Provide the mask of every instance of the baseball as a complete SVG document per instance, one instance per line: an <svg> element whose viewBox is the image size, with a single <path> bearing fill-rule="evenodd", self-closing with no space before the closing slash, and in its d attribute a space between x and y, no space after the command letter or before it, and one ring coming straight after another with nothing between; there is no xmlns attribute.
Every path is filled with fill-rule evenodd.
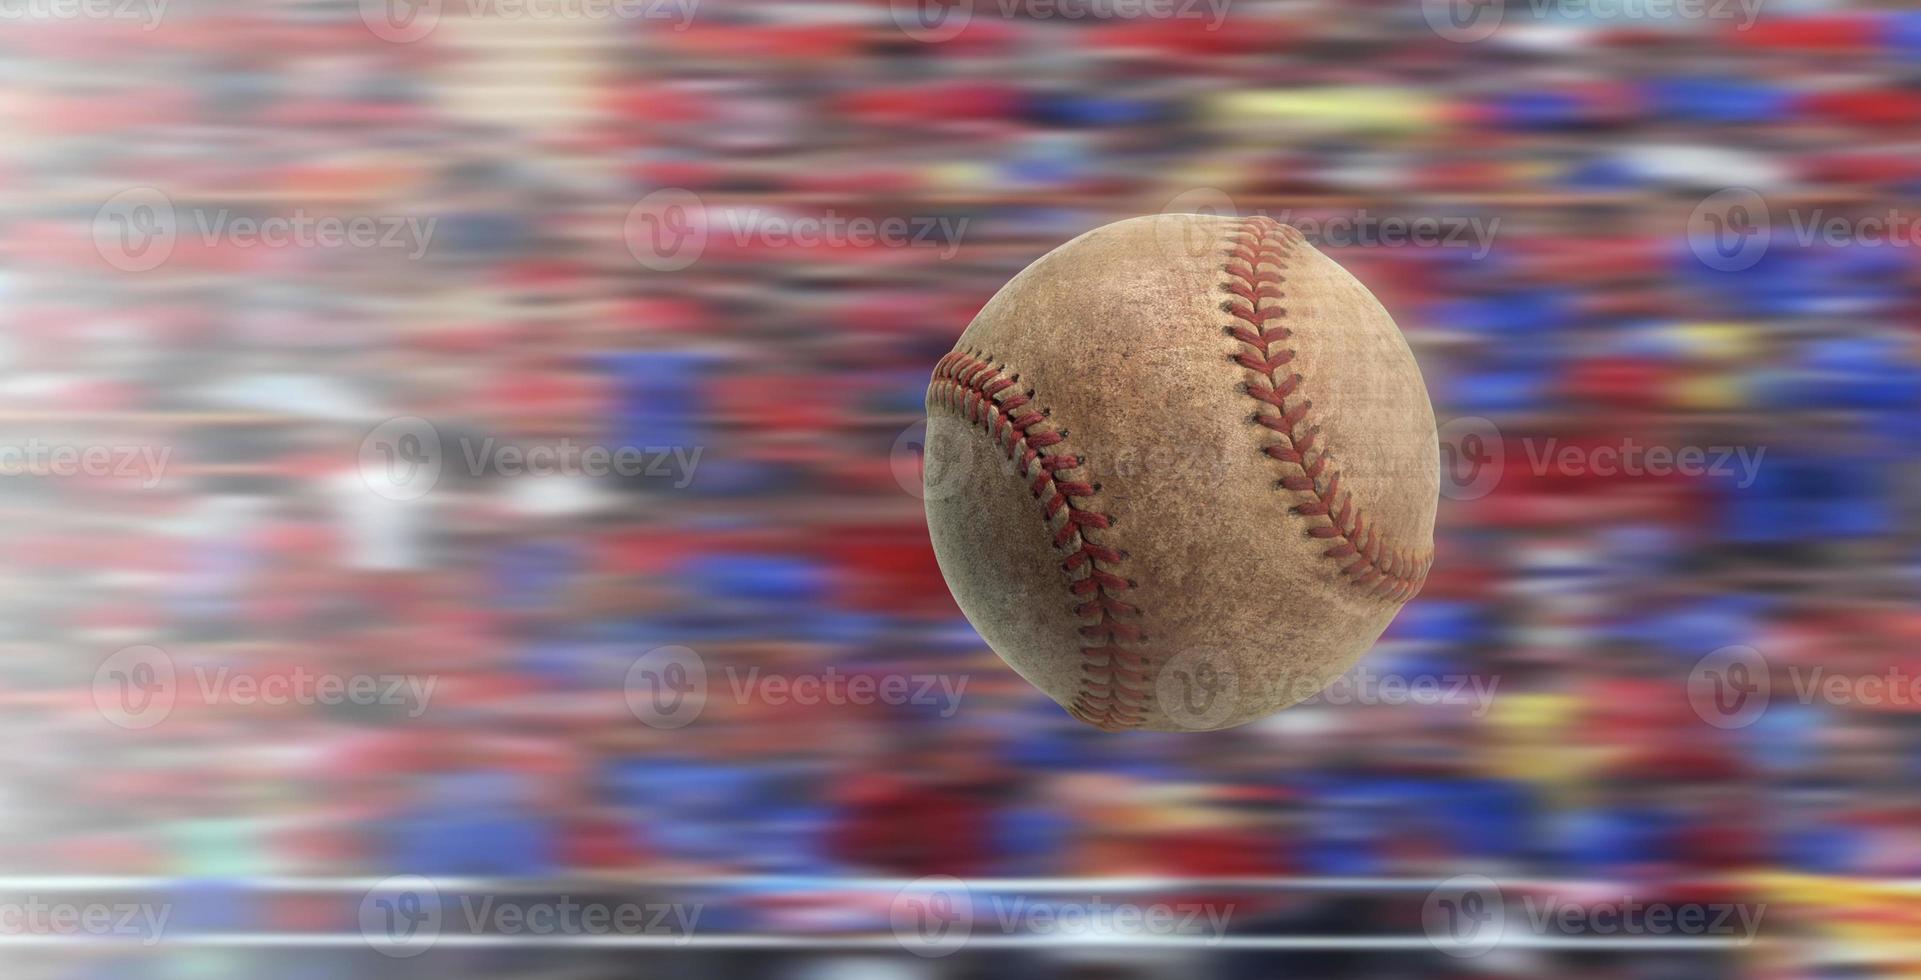
<svg viewBox="0 0 1921 980"><path fill-rule="evenodd" d="M927 397L925 504L935 554L960 608L1000 657L1082 722L1107 730L1198 731L1243 725L1311 696L1352 667L1421 587L1430 567L1439 478L1435 421L1417 361L1388 313L1364 286L1290 227L1267 218L1158 215L1121 221L1082 235L1029 265L990 300L935 369Z"/></svg>

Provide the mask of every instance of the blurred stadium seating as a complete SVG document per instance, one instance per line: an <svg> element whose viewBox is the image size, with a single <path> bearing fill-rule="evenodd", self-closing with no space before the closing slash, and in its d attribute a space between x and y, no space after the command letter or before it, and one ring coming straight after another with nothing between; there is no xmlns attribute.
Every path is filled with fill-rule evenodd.
<svg viewBox="0 0 1921 980"><path fill-rule="evenodd" d="M1532 18L1477 44L1444 40L1413 1L1236 0L1225 23L988 16L938 45L906 37L886 4L705 0L691 22L442 15L429 37L393 44L351 2L173 2L156 27L110 18L9 19L1 28L0 443L166 448L165 472L0 477L0 719L14 747L0 790L6 892L167 893L181 934L350 934L362 883L401 873L459 882L627 881L638 893L706 895L723 935L796 937L792 947L662 951L653 963L678 975L953 975L1004 966L1062 975L1841 975L1913 963L1909 879L1921 877L1917 706L1773 702L1759 724L1719 730L1689 705L1690 671L1720 647L1752 646L1772 664L1875 674L1916 669L1919 244L1792 241L1792 214L1871 218L1921 191L1921 15L1893 4L1778 2L1749 29L1723 19ZM946 595L922 529L911 442L929 369L984 300L1024 264L1080 231L1201 193L1241 212L1328 223L1368 216L1489 228L1485 247L1326 242L1393 310L1425 367L1440 419L1486 435L1505 467L1444 503L1436 572L1369 662L1385 675L1498 684L1489 705L1315 704L1232 733L1110 736L1079 727L986 651ZM887 908L847 881L1244 878L1247 935L1421 936L1420 913L1373 892L1466 872L1537 881L1628 882L1638 895L1741 894L1785 911L1807 941L1786 953L1523 950L1471 961L1378 946L1318 951L984 949L942 962L798 940L886 933ZM683 450L633 480L513 476L474 466L412 502L371 495L358 470L364 437L393 417L427 418L443 440ZM433 677L431 706L244 705L182 696L164 723L132 730L101 720L102 665L130 646L153 645L188 675ZM409 960L190 943L158 959L109 945L6 951L9 977L401 975ZM806 706L725 694L754 665L788 675L965 678L964 703ZM1751 483L1728 473L1600 476L1527 466L1543 443L1761 448ZM1712 269L1689 244L1689 213L1722 188L1749 188L1780 213L1766 257L1743 270ZM694 725L650 727L628 707L635 658L664 645L696 650L712 689ZM434 221L427 241L349 247L259 245L205 223L293 216ZM448 947L430 968L483 977L597 976L633 968L613 951ZM637 251L629 212L665 188L697 198L708 238L691 266L659 272ZM159 191L178 225L163 263L137 272L104 239L116 194ZM934 234L914 243L798 242L737 229L811 220L898 220Z"/></svg>

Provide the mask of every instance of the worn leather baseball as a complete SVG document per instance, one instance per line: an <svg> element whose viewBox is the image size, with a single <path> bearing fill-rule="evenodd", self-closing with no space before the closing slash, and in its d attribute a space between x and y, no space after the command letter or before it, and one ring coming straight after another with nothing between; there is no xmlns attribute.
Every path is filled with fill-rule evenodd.
<svg viewBox="0 0 1921 980"><path fill-rule="evenodd" d="M1267 218L1157 215L1118 222L1087 233L1035 261L991 299L935 369L927 400L925 502L934 551L961 609L999 656L1078 719L1104 729L1209 730L1244 724L1314 695L1368 650L1429 573L1438 489L1438 452L1433 412L1415 358L1387 312L1362 284L1287 226Z"/></svg>

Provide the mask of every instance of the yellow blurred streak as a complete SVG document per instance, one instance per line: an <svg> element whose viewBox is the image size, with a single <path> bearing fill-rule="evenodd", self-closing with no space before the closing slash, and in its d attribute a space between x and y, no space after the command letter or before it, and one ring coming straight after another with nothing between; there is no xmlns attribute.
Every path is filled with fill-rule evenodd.
<svg viewBox="0 0 1921 980"><path fill-rule="evenodd" d="M1833 964L1873 964L1882 969L1881 975L1921 976L1921 880L1879 880L1857 877L1761 872L1751 877L1758 889L1801 929L1811 932L1822 944L1822 961Z"/></svg>
<svg viewBox="0 0 1921 980"><path fill-rule="evenodd" d="M1279 124L1317 132L1368 133L1372 132L1413 133L1436 128L1443 120L1444 102L1403 88L1380 86L1355 86L1299 90L1274 90L1225 94L1214 101L1210 111L1211 120L1222 125Z"/></svg>
<svg viewBox="0 0 1921 980"><path fill-rule="evenodd" d="M1548 692L1504 694L1494 701L1489 716L1489 723L1499 734L1492 756L1492 767L1496 774L1519 781L1538 785L1558 796L1565 795L1584 778L1588 767L1570 763L1571 751L1566 731L1579 712L1580 698L1569 695Z"/></svg>

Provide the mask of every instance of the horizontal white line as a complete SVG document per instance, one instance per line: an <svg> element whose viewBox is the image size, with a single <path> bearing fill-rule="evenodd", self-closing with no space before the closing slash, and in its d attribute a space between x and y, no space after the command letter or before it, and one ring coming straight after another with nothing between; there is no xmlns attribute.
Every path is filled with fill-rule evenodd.
<svg viewBox="0 0 1921 980"><path fill-rule="evenodd" d="M971 936L956 944L906 944L893 937L869 935L832 937L731 934L687 937L619 935L513 936L489 935L442 936L416 947L396 943L387 949L398 954L442 948L519 948L868 949L940 951L947 950L1033 948L1159 948L1193 950L1394 950L1444 952L1447 945L1421 937L1393 936L1231 936L1025 935ZM1617 951L1734 949L1768 944L1769 940L1732 937L1538 937L1503 938L1495 947L1510 949ZM361 936L348 934L271 933L203 933L163 939L152 947L381 948ZM0 946L89 946L102 948L149 945L131 938L59 935L0 935ZM1455 944L1455 952L1473 952L1494 948L1486 944Z"/></svg>
<svg viewBox="0 0 1921 980"><path fill-rule="evenodd" d="M225 879L136 876L42 876L0 877L0 891L154 890L172 888L228 888L251 891L362 892L384 887L401 887L394 879L424 877L440 890L549 893L558 891L656 887L783 888L798 891L899 890L921 879L754 875L728 876L594 877L546 881L525 879L395 875L387 877L298 877L276 876ZM1261 877L959 878L968 889L984 891L1066 892L1083 891L1191 891L1221 888L1293 889L1319 891L1427 891L1441 886L1448 878L1296 877ZM1489 877L1502 888L1583 889L1606 888L1654 891L1659 889L1596 881ZM1685 885L1739 883L1741 879L1705 878L1679 883Z"/></svg>

